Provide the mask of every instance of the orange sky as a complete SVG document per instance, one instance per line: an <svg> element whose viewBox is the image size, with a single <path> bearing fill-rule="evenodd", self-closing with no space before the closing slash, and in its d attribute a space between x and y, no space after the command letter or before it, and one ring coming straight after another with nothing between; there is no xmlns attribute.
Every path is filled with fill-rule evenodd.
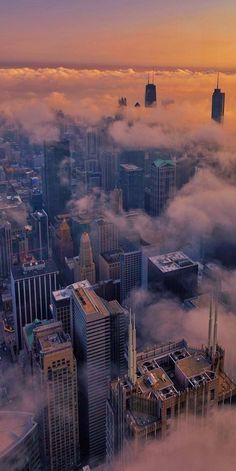
<svg viewBox="0 0 236 471"><path fill-rule="evenodd" d="M111 64L202 67L225 68L236 68L236 30L235 26L236 8L235 0L122 0L118 1L112 0L14 0L7 2L0 0L0 22L1 40L0 63L5 64L14 63L25 64L29 63L86 64L112 65Z"/></svg>

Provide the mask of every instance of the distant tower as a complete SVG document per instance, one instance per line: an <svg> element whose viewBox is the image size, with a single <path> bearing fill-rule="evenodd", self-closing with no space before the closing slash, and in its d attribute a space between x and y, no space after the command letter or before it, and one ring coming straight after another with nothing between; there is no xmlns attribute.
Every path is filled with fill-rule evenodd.
<svg viewBox="0 0 236 471"><path fill-rule="evenodd" d="M89 234L85 232L84 232L81 237L80 245L79 266L79 270L80 281L84 280L88 280L92 285L95 284L96 280L95 271L95 265L93 259L93 255L90 240Z"/></svg>
<svg viewBox="0 0 236 471"><path fill-rule="evenodd" d="M135 316L134 314L132 319L132 316L131 309L130 309L129 330L129 334L128 355L128 376L133 385L135 385L137 379L136 368L136 362L137 364L136 355L136 333L135 320Z"/></svg>
<svg viewBox="0 0 236 471"><path fill-rule="evenodd" d="M212 112L211 117L215 122L222 123L224 118L225 98L225 93L220 91L222 90L219 87L219 74L218 72L217 79L217 86L214 91L212 97Z"/></svg>
<svg viewBox="0 0 236 471"><path fill-rule="evenodd" d="M156 86L154 83L154 73L153 76L153 80L151 84L149 81L149 76L148 79L148 84L146 84L145 91L145 107L152 107L156 105L157 97L156 90Z"/></svg>

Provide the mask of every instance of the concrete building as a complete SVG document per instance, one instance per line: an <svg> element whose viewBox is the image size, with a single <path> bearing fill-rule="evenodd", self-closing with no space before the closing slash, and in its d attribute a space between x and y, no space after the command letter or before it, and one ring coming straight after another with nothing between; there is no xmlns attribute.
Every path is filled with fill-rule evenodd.
<svg viewBox="0 0 236 471"><path fill-rule="evenodd" d="M87 280L93 285L96 281L95 264L93 260L93 255L89 234L85 232L81 235L80 245L79 260L78 264L79 278L74 281L78 281Z"/></svg>
<svg viewBox="0 0 236 471"><path fill-rule="evenodd" d="M21 349L22 339L22 328L27 324L31 323L36 319L51 319L50 303L51 297L51 292L56 290L58 287L58 271L56 266L53 261L37 261L33 259L19 266L13 266L11 274L11 286L13 301L13 309L16 337L16 341L18 349Z"/></svg>
<svg viewBox="0 0 236 471"><path fill-rule="evenodd" d="M115 250L111 251L100 254L99 260L100 276L100 281L111 280L115 280L120 279L120 256L122 252L122 249Z"/></svg>
<svg viewBox="0 0 236 471"><path fill-rule="evenodd" d="M175 162L171 160L166 160L158 159L153 162L151 166L150 185L150 214L153 216L159 216L165 209L169 201L174 197L176 189L176 166Z"/></svg>
<svg viewBox="0 0 236 471"><path fill-rule="evenodd" d="M72 295L71 304L73 323L73 343L78 367L79 397L80 436L81 454L82 462L95 466L104 459L106 451L106 401L109 382L113 373L112 364L115 364L119 373L123 369L124 347L124 330L125 326L123 320L124 312L117 302L106 302L99 298L92 289L84 288L75 284L72 287Z"/></svg>
<svg viewBox="0 0 236 471"><path fill-rule="evenodd" d="M29 324L24 327L24 336L25 350L28 354L27 359L31 365L33 378L32 379L33 389L39 402L39 417L41 448L41 452L44 471L51 471L74 470L79 461L78 408L77 377L77 369L71 341L69 335L64 333L61 322L51 322L42 324L38 323ZM41 402L44 401L43 408Z"/></svg>
<svg viewBox="0 0 236 471"><path fill-rule="evenodd" d="M198 287L198 264L192 260L185 254L181 251L148 257L148 271L147 275L148 279L147 285L149 290L150 290L154 293L158 293L168 291L175 295L179 296L182 299L186 299L196 295Z"/></svg>
<svg viewBox="0 0 236 471"><path fill-rule="evenodd" d="M0 445L0 469L3 471L43 471L41 466L40 457L40 451L39 430L38 425L31 414L17 411L0 411L0 432L1 436Z"/></svg>
<svg viewBox="0 0 236 471"><path fill-rule="evenodd" d="M93 221L91 225L91 231L90 235L93 252L94 262L95 262L97 279L99 280L99 255L102 253L107 252L118 249L119 245L119 232L117 227L111 222L102 217Z"/></svg>
<svg viewBox="0 0 236 471"><path fill-rule="evenodd" d="M131 326L132 337L129 346L130 367L127 375L111 383L110 394L107 404L107 460L111 467L115 456L119 454L118 459L123 460L122 452L134 439L139 447L143 445L139 442L151 439L166 438L174 421L184 414L187 419L205 416L213 408L224 402L232 403L236 396L236 386L232 379L224 371L224 350L214 341L205 348L192 348L183 340L176 342L170 342L159 347L155 347L139 353L135 357L135 328Z"/></svg>

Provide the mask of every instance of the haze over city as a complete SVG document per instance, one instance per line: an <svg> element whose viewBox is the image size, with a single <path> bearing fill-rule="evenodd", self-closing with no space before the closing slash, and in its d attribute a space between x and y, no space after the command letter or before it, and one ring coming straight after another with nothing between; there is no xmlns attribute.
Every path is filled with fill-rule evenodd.
<svg viewBox="0 0 236 471"><path fill-rule="evenodd" d="M236 290L236 134L236 36L235 25L236 5L234 0L66 0L0 0L1 49L0 54L0 471L142 471L146 470L205 471L235 471L236 404Z"/></svg>

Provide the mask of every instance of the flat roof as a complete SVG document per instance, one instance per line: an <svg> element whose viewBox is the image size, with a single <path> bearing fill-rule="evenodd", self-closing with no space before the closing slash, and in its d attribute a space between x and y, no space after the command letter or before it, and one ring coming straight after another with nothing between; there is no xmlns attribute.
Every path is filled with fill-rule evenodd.
<svg viewBox="0 0 236 471"><path fill-rule="evenodd" d="M105 316L109 315L109 312L102 300L95 292L93 289L84 288L82 287L76 287L75 289L73 285L74 290L74 294L75 294L77 299L81 305L85 313L88 315L97 313L103 316Z"/></svg>
<svg viewBox="0 0 236 471"><path fill-rule="evenodd" d="M175 162L169 159L167 160L162 159L158 159L153 162L154 166L159 168L167 166L173 166L171 167L175 166Z"/></svg>
<svg viewBox="0 0 236 471"><path fill-rule="evenodd" d="M203 354L199 353L201 354L195 354L179 360L176 363L177 365L185 375L188 379L192 377L200 374L207 370L211 370L212 368L210 363Z"/></svg>
<svg viewBox="0 0 236 471"><path fill-rule="evenodd" d="M52 322L52 323L45 325L40 326L35 328L33 332L37 339L39 343L41 351L46 354L65 347L66 346L71 346L71 341L70 336L64 333L61 322Z"/></svg>
<svg viewBox="0 0 236 471"><path fill-rule="evenodd" d="M165 273L180 270L190 266L197 265L197 263L192 261L187 255L180 251L175 251L177 252L173 252L161 255L157 255L155 256L149 257L149 260L163 273Z"/></svg>
<svg viewBox="0 0 236 471"><path fill-rule="evenodd" d="M26 434L36 426L36 422L34 422L32 414L14 411L0 411L0 434L1 438L0 443L0 457L6 453L13 447L21 440L23 439Z"/></svg>
<svg viewBox="0 0 236 471"><path fill-rule="evenodd" d="M138 171L142 171L142 168L137 166L133 164L123 163L125 164L120 164L120 167L124 168L125 170L129 172Z"/></svg>
<svg viewBox="0 0 236 471"><path fill-rule="evenodd" d="M12 269L12 274L13 278L15 281L23 279L31 278L35 276L40 276L51 273L58 273L58 269L54 261L52 260L47 260L49 261L44 261L44 264L41 264L42 268L40 270L40 265L37 265L37 268L27 271L29 272L24 272L22 266L22 265L13 266Z"/></svg>
<svg viewBox="0 0 236 471"><path fill-rule="evenodd" d="M31 347L33 343L34 337L34 329L41 326L47 325L53 322L52 320L41 320L35 319L35 320L33 323L27 324L23 327L23 332L24 330L27 339L28 345Z"/></svg>
<svg viewBox="0 0 236 471"><path fill-rule="evenodd" d="M106 261L106 262L110 263L114 263L119 262L120 258L120 254L123 252L120 248L107 252L101 253L101 255Z"/></svg>

